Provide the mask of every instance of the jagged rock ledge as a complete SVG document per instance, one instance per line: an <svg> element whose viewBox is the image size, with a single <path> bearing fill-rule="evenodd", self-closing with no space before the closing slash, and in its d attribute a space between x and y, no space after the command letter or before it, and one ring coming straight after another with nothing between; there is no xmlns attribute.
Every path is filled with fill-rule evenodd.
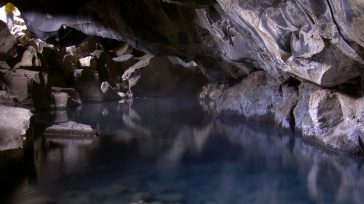
<svg viewBox="0 0 364 204"><path fill-rule="evenodd" d="M303 138L317 142L332 150L353 154L362 154L364 151L363 139L364 135L364 96L345 93L345 90L339 89L324 89L307 82L300 82L294 79L291 79L281 85L263 71L257 71L244 78L241 82L229 87L228 85L210 85L206 86L200 96L204 100L208 100L213 102L215 111L221 115L239 115L243 116L247 119L262 122L275 123L278 127L291 130L298 134L302 135Z"/></svg>

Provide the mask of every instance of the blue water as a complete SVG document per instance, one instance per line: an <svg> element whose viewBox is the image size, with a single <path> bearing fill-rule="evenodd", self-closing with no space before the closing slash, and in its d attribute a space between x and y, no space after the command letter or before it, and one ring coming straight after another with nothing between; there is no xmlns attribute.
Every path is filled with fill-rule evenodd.
<svg viewBox="0 0 364 204"><path fill-rule="evenodd" d="M243 203L364 203L364 170L361 158L354 158L325 151L287 133L281 133L268 125L251 123L240 118L218 118L209 107L191 99L136 99L131 104L114 102L99 104L88 104L78 108L51 113L37 114L37 123L39 132L54 121L58 122L73 121L90 125L101 134L97 140L60 140L48 139L39 135L34 139L33 154L26 163L25 170L15 174L15 178L5 179L0 185L9 186L6 193L0 192L2 203L57 203L61 204L104 203L194 203L198 204Z"/></svg>

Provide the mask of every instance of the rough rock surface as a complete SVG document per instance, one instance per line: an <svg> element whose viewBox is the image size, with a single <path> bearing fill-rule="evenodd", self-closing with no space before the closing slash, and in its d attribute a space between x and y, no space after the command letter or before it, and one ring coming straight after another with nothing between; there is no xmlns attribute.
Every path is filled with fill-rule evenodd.
<svg viewBox="0 0 364 204"><path fill-rule="evenodd" d="M234 1L227 0L207 1L163 1L155 0L141 2L137 0L125 1L110 0L102 1L78 1L72 8L62 12L62 8L68 8L68 1L15 1L24 15L28 27L40 37L45 39L55 34L64 24L90 35L95 35L124 41L136 48L159 54L183 56L194 60L199 64L206 75L212 78L239 77L246 75L257 67L262 68L275 78L284 80L290 75L313 82L322 86L336 86L359 75L364 62L362 52L364 42L363 37L363 5L361 1L348 0L333 2L324 0L312 1L307 0L291 1L270 1L266 0Z"/></svg>
<svg viewBox="0 0 364 204"><path fill-rule="evenodd" d="M288 85L288 84L280 86L276 84L262 71L258 71L253 73L244 79L238 84L224 90L220 96L220 97L215 98L217 112L229 112L235 114L243 115L247 118L258 120L267 119L273 115L275 120L278 125L284 128L292 128L291 125L293 119L292 114L294 108L297 101L297 93L293 87Z"/></svg>
<svg viewBox="0 0 364 204"><path fill-rule="evenodd" d="M87 36L66 26L64 34L59 34L58 38L68 42L65 47L64 42L53 45L36 38L29 31L17 35L16 56L4 57L4 61L0 61L0 103L15 106L23 106L36 109L63 108L79 105L84 101L96 101L121 99L136 96L188 95L196 95L206 80L198 69L196 63L182 60L177 57L156 56L139 51L124 43L93 36Z"/></svg>
<svg viewBox="0 0 364 204"><path fill-rule="evenodd" d="M54 126L49 127L44 131L44 135L47 137L66 138L73 138L92 137L96 137L96 132L92 127L88 125L82 124L72 121L68 121L68 122L52 125Z"/></svg>
<svg viewBox="0 0 364 204"><path fill-rule="evenodd" d="M17 108L0 105L0 151L19 149L23 148L25 140L26 134L30 126L30 122L32 114L29 110L21 108Z"/></svg>
<svg viewBox="0 0 364 204"><path fill-rule="evenodd" d="M361 152L363 148L361 134L363 125L361 121L361 107L364 61L363 48L364 2L357 0L330 1L326 0L291 0L287 1L251 0L242 1L220 0L190 0L186 1L174 0L127 1L109 0L102 1L86 0L74 2L71 9L68 1L14 0L16 4L22 12L29 29L42 39L58 42L60 47L65 40L62 33L67 26L86 34L125 42L109 49L95 37L89 37L63 50L45 48L42 52L35 48L37 55L26 43L19 49L22 57L20 65L14 67L47 67L51 86L62 87L75 87L80 93L82 99L100 100L115 97L130 95L131 91L147 90L148 95L156 91L170 93L166 84L173 84L179 80L168 67L175 68L190 61L196 64L202 73L210 80L228 81L236 84L230 87L209 87L202 95L215 101L218 112L232 112L259 120L272 117L279 126L301 131L304 137L311 138L331 148L352 152ZM184 62L176 66L176 61L159 55L179 57ZM11 68L17 64L7 61ZM45 62L49 58L55 59L54 62ZM152 72L149 66L155 64ZM144 52L134 51L131 47ZM149 90L150 84L156 85ZM165 89L159 90L158 85Z"/></svg>
<svg viewBox="0 0 364 204"><path fill-rule="evenodd" d="M11 34L7 26L7 24L1 21L0 22L0 61L3 57L4 58L9 55L11 55L11 52L10 52L14 47L16 43L16 40L14 36L12 35Z"/></svg>
<svg viewBox="0 0 364 204"><path fill-rule="evenodd" d="M308 83L302 83L298 84L291 82L285 83L279 86L275 85L270 77L263 72L259 71L253 73L237 84L227 88L222 91L219 87L210 90L210 92L218 91L220 94L216 98L214 94L210 99L214 102L216 110L221 114L235 114L242 115L246 118L252 120L260 120L265 119L274 120L278 126L288 129L295 130L303 136L303 138L315 141L331 149L356 154L364 152L363 138L364 122L363 118L364 96L350 95L341 91L330 89L323 89Z"/></svg>

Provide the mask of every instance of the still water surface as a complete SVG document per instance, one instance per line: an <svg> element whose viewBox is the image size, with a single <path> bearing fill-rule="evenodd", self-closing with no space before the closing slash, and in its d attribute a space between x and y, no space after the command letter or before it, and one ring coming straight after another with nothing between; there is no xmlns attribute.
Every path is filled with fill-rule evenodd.
<svg viewBox="0 0 364 204"><path fill-rule="evenodd" d="M208 204L265 203L364 203L364 170L361 159L330 153L303 142L300 138L278 132L271 128L247 123L240 118L218 118L204 106L191 99L139 99L130 104L122 104L115 102L96 104L88 104L78 108L54 113L37 114L37 129L42 130L52 122L64 122L70 120L90 125L101 134L97 140L57 140L44 138L40 135L34 139L34 156L27 157L26 170L14 174L12 178L2 179L0 184L5 191L0 192L1 203L67 204L100 203L185 203Z"/></svg>

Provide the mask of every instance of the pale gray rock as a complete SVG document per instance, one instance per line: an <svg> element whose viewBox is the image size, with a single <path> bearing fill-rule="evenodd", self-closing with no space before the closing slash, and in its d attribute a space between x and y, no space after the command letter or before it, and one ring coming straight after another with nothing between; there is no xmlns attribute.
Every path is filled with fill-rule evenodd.
<svg viewBox="0 0 364 204"><path fill-rule="evenodd" d="M44 135L47 137L60 138L66 138L73 139L82 138L86 137L87 138L91 138L96 137L96 132L91 126L79 123L72 121L68 121L68 122L56 124L49 127L44 131Z"/></svg>
<svg viewBox="0 0 364 204"><path fill-rule="evenodd" d="M229 86L225 84L207 84L207 85L203 87L202 91L199 96L201 100L202 99L203 99L215 101L220 98L225 89Z"/></svg>
<svg viewBox="0 0 364 204"><path fill-rule="evenodd" d="M312 120L314 124L315 132L316 135L327 135L332 133L333 128L343 121L343 114L340 103L335 94L331 93L326 90L320 90L313 93L310 98L309 105L309 109L308 111Z"/></svg>
<svg viewBox="0 0 364 204"><path fill-rule="evenodd" d="M54 101L54 107L56 108L63 109L61 108L66 108L68 103L69 95L67 93L63 92L53 92L52 94Z"/></svg>
<svg viewBox="0 0 364 204"><path fill-rule="evenodd" d="M40 72L36 71L32 71L23 69L15 69L11 70L7 70L4 74L4 76L7 82L7 89L10 94L13 95L16 100L20 102L24 102L26 100L31 98L31 94L32 84L37 83L35 84L40 84L42 83L41 76Z"/></svg>
<svg viewBox="0 0 364 204"><path fill-rule="evenodd" d="M306 123L303 132L303 136L306 137L312 138L328 147L338 150L353 153L360 153L364 151L362 142L363 138L364 127L362 115L364 97L353 97L339 92L335 92L328 90L317 90L311 94L309 102L309 108L308 110L310 117Z"/></svg>
<svg viewBox="0 0 364 204"><path fill-rule="evenodd" d="M241 115L250 120L274 120L275 124L285 129L291 129L302 136L305 139L313 141L333 150L354 154L358 154L364 152L363 144L364 122L364 102L363 96L353 96L331 89L322 89L313 84L303 83L297 84L298 81L289 81L279 86L274 85L272 78L268 76L262 70L251 74L236 85L222 89L218 86L210 86L204 89L202 93L203 98L212 100L215 104L215 108L220 115ZM210 94L215 92L220 94L210 96Z"/></svg>
<svg viewBox="0 0 364 204"><path fill-rule="evenodd" d="M271 91L268 87L266 76L264 72L261 71L253 73L246 78L242 80L242 82L226 90L221 96L217 102L217 111L220 112L226 111L241 114L248 118L257 118L267 116L271 110L272 106L272 101L269 92Z"/></svg>
<svg viewBox="0 0 364 204"><path fill-rule="evenodd" d="M79 59L79 63L81 67L88 68L95 68L96 66L96 61L94 57L92 56L86 56L88 57L81 58Z"/></svg>
<svg viewBox="0 0 364 204"><path fill-rule="evenodd" d="M0 58L2 58L5 56L11 56L11 54L10 52L14 47L16 43L16 39L15 36L12 35L9 30L7 24L2 21L0 21ZM16 53L11 53L14 54Z"/></svg>
<svg viewBox="0 0 364 204"><path fill-rule="evenodd" d="M277 125L286 129L292 129L295 127L293 113L294 107L296 106L298 98L298 94L294 86L284 85L278 86L271 81L270 77L266 75L264 71L257 71L245 78L238 84L224 90L216 96L214 94L210 99L216 102L216 108L219 113L230 113L242 115L247 118L257 120L274 119ZM215 91L210 91L210 93L221 92L221 88L217 87Z"/></svg>
<svg viewBox="0 0 364 204"><path fill-rule="evenodd" d="M24 145L26 137L27 132L30 128L32 113L28 109L11 107L0 105L0 151L3 151L17 149L22 149Z"/></svg>
<svg viewBox="0 0 364 204"><path fill-rule="evenodd" d="M21 61L14 66L15 69L19 68L32 67L39 67L41 66L41 62L39 58L38 57L37 51L33 46L29 46L25 52L23 54Z"/></svg>
<svg viewBox="0 0 364 204"><path fill-rule="evenodd" d="M121 55L117 57L111 59L114 61L117 62L125 62L133 58L133 55L129 54L125 54L127 55Z"/></svg>
<svg viewBox="0 0 364 204"><path fill-rule="evenodd" d="M300 131L304 131L304 130L303 126L307 126L311 125L312 121L310 116L308 112L309 106L310 97L313 92L320 89L316 86L308 83L301 83L298 87L298 100L293 112L294 116L295 124L297 130Z"/></svg>

